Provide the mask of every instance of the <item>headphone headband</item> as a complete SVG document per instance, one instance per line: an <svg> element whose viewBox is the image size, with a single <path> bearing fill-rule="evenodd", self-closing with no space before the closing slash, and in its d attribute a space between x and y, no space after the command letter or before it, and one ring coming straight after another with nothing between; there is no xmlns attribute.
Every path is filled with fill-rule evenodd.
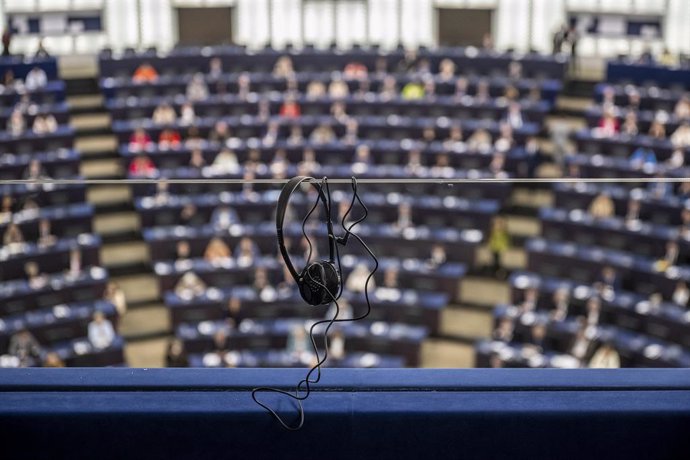
<svg viewBox="0 0 690 460"><path fill-rule="evenodd" d="M299 281L300 276L294 267L284 241L284 222L290 197L303 182L309 181L317 191L326 211L327 216L326 220L329 243L329 258L330 262L335 263L336 242L331 217L331 210L329 200L324 193L323 186L325 182L325 178L319 183L316 179L306 176L296 176L288 181L282 189L277 203L276 220L277 239L280 252L290 273L296 281Z"/></svg>

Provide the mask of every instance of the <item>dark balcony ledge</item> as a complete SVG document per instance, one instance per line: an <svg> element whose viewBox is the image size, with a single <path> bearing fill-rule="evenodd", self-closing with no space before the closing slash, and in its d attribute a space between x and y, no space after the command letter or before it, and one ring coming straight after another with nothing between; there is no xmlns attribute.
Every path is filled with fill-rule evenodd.
<svg viewBox="0 0 690 460"><path fill-rule="evenodd" d="M287 433L251 399L249 389L264 385L290 388L305 375L303 370L239 369L212 370L200 369L31 369L0 371L0 458L224 458L228 457L289 458L545 458L676 458L676 454L690 452L690 370L479 370L359 370L325 369L322 382L305 404L306 420L303 431ZM290 402L269 396L283 415L293 416Z"/></svg>

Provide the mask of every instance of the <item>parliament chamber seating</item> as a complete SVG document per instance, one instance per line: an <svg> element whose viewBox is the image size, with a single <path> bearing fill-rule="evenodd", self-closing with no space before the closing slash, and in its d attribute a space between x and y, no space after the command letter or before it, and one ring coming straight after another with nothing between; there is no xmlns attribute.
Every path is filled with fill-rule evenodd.
<svg viewBox="0 0 690 460"><path fill-rule="evenodd" d="M300 174L305 149L313 149L317 163L308 173L314 176L405 179L412 177L481 178L523 176L529 167L525 141L542 133L542 126L561 89L565 63L530 55L514 59L508 55L468 57L461 48L431 53L427 81L432 81L433 93L416 100L378 95L392 81L398 90L419 77L395 70L403 53L379 54L361 50L338 54L306 50L289 55L297 71L288 79L270 73L281 54L268 50L249 55L238 48L204 49L201 55L180 48L163 57L152 53L115 57L103 55L100 60L100 84L119 144L118 153L128 168L144 154L155 169L142 176L130 171L129 179L163 178L160 185L133 183L134 204L176 335L185 344L192 366L296 365L295 356L284 352L289 328L274 342L254 341L254 347L238 341L229 351L214 350L212 323L224 327L231 336L254 322L278 317L294 324L295 318L322 318L326 311L304 309L276 257L274 218L277 189L268 183L235 188L215 180L247 178L269 179ZM357 231L381 259L373 294L373 313L362 330L381 324L388 331L413 331L401 362L401 347L388 332L366 344L345 330L346 358L334 365L392 365L418 365L421 342L429 334L438 334L443 307L460 296L458 282L474 263L479 245L485 243L492 221L512 193L509 183L446 187L442 185L401 183L363 184L369 216ZM518 97L523 124L511 130L514 145L499 150L492 145L502 134L501 124L509 110L508 90ZM155 124L150 119L160 105L169 105L177 113L190 102L195 113L194 134L185 122ZM314 97L306 93L311 82L344 81L351 95ZM265 270L271 282L288 283L266 301L252 285L258 269ZM347 248L342 268L346 279L359 265L373 266L360 248ZM203 257L206 248L217 239L233 249L231 258L214 262ZM190 78L194 75L208 87L209 98L189 102L185 94ZM144 63L152 65L160 75L155 81L143 83L130 80L135 69ZM442 57L462 65L463 76L444 77L435 73ZM192 272L207 290L196 296L175 287ZM251 260L238 263L236 252L240 241L249 237L258 252ZM365 80L338 73L350 62L362 62L371 71ZM210 224L217 209L231 208L237 222L220 227ZM213 167L217 154L229 149L238 161L235 168ZM325 143L311 137L312 131L325 124L333 129L335 138ZM366 303L363 294L344 296L356 315L365 311ZM171 129L181 135L181 142L165 146L157 142L162 131ZM302 115L291 118L278 115L286 100L298 103ZM488 133L488 146L471 146L465 141L480 129ZM311 197L293 199L293 211L302 216L311 206ZM278 150L284 152L285 168L278 177L270 165ZM221 121L230 127L224 142L208 139ZM140 148L129 141L140 127L152 141ZM430 263L432 246L443 246L446 263ZM287 238L296 242L302 237L298 224L286 227ZM208 75L211 58L221 58L223 73ZM384 287L388 271L394 271L401 288ZM410 208L410 222L398 228L402 205ZM513 62L522 64L522 77L507 76ZM248 94L240 97L237 79L248 79ZM348 192L334 185L334 200L348 199ZM362 146L368 147L368 159L355 165ZM345 109L345 116L332 116L335 106ZM310 234L323 235L323 228L314 228ZM368 350L376 355L355 355Z"/></svg>

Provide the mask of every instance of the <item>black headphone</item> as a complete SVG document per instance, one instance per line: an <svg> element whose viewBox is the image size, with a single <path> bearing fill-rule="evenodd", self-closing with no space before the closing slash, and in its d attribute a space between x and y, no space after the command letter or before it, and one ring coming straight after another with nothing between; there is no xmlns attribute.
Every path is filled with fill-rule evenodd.
<svg viewBox="0 0 690 460"><path fill-rule="evenodd" d="M337 239L334 233L331 217L330 193L324 192L324 187L327 187L325 178L319 183L315 178L304 176L297 176L287 182L283 188L278 200L276 218L277 239L279 250L289 272L296 282L302 298L309 304L315 306L328 304L338 297L341 291L341 279L340 274L336 267L336 245ZM326 221L329 244L329 260L311 261L307 260L305 267L298 273L293 264L285 244L283 234L285 217L291 195L299 188L301 184L307 181L311 183L317 191L320 199L324 206L326 213Z"/></svg>
<svg viewBox="0 0 690 460"><path fill-rule="evenodd" d="M358 194L356 177L352 177L352 186L353 194L349 209L343 216L340 224L345 232L344 237L336 237L333 230L330 193L326 176L320 181L311 177L299 176L288 181L282 190L278 201L276 218L277 236L279 250L291 275L295 279L302 297L308 304L316 306L334 303L336 312L333 318L314 322L309 329L309 336L317 361L308 372L305 378L298 383L294 392L277 388L263 387L254 388L251 394L253 401L268 411L286 430L295 431L302 428L304 421L304 411L302 402L308 398L311 390L310 385L318 383L321 377L321 367L328 359L328 333L333 324L361 320L367 317L371 310L369 295L369 284L380 264L375 255L353 228L365 220L369 212ZM366 280L364 290L367 307L365 312L357 317L346 319L338 319L340 307L338 303L342 290L339 249L338 244L346 246L350 235L361 245L374 261L374 266ZM302 222L302 233L306 238L310 248L305 267L299 274L294 267L284 242L283 230L285 217L290 197L303 182L310 182L318 192L318 198ZM319 202L323 203L326 213L326 219L329 242L329 260L311 262L311 243L305 229L306 222L318 206ZM266 403L259 400L257 394L269 392L287 396L296 402L298 411L298 422L294 425L287 424L280 415ZM316 327L326 324L323 332L324 346L323 354L319 353L314 336ZM363 215L346 225L346 221L356 203L362 207ZM316 371L316 378L311 377Z"/></svg>

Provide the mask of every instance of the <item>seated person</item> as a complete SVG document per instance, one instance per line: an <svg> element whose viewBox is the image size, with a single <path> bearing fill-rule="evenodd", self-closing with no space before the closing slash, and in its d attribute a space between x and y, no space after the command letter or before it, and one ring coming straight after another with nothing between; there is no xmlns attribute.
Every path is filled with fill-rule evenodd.
<svg viewBox="0 0 690 460"><path fill-rule="evenodd" d="M480 128L475 131L467 140L469 150L475 152L488 152L492 147L492 139L491 135L486 129Z"/></svg>
<svg viewBox="0 0 690 460"><path fill-rule="evenodd" d="M17 136L21 135L24 131L26 127L26 123L24 117L22 113L19 109L15 108L11 113L9 118L7 122L7 131L13 136Z"/></svg>
<svg viewBox="0 0 690 460"><path fill-rule="evenodd" d="M601 118L597 127L593 129L593 134L602 137L608 137L615 136L619 131L620 126L618 121L612 108L606 108L603 113L602 118Z"/></svg>
<svg viewBox="0 0 690 460"><path fill-rule="evenodd" d="M553 293L553 309L551 312L551 319L554 321L562 321L566 319L568 313L570 298L570 293L567 287L560 287Z"/></svg>
<svg viewBox="0 0 690 460"><path fill-rule="evenodd" d="M587 316L586 318L587 324L591 326L595 326L599 323L601 311L601 302L600 298L596 296L592 296L587 300L586 305Z"/></svg>
<svg viewBox="0 0 690 460"><path fill-rule="evenodd" d="M233 254L239 265L248 266L254 263L255 259L259 257L260 253L258 247L254 241L247 237L240 238L240 240Z"/></svg>
<svg viewBox="0 0 690 460"><path fill-rule="evenodd" d="M367 144L361 144L357 146L355 152L355 156L353 160L353 167L356 165L367 166L371 165L373 162L371 157L371 153L370 148Z"/></svg>
<svg viewBox="0 0 690 460"><path fill-rule="evenodd" d="M184 146L189 149L199 148L203 148L204 141L201 136L199 130L196 126L190 126L187 130L184 142Z"/></svg>
<svg viewBox="0 0 690 460"><path fill-rule="evenodd" d="M400 289L399 278L399 269L391 267L384 271L384 278L382 286L389 289Z"/></svg>
<svg viewBox="0 0 690 460"><path fill-rule="evenodd" d="M657 163L657 159L656 155L653 150L641 146L634 151L630 158L630 163L632 168L637 169L654 169Z"/></svg>
<svg viewBox="0 0 690 460"><path fill-rule="evenodd" d="M517 80L522 79L523 77L523 68L522 64L518 61L511 61L509 65L508 75L510 79Z"/></svg>
<svg viewBox="0 0 690 460"><path fill-rule="evenodd" d="M672 184L667 182L661 181L652 181L647 184L647 189L650 193L650 197L657 199L663 199L672 195L673 193L673 188ZM663 174L658 174L654 177L663 178Z"/></svg>
<svg viewBox="0 0 690 460"><path fill-rule="evenodd" d="M61 368L65 367L65 363L56 352L48 352L45 357L43 361L42 367L51 368Z"/></svg>
<svg viewBox="0 0 690 460"><path fill-rule="evenodd" d="M676 169L680 168L684 166L685 158L685 154L683 149L678 148L674 150L668 160L663 164L669 169Z"/></svg>
<svg viewBox="0 0 690 460"><path fill-rule="evenodd" d="M580 319L579 324L580 324L575 336L572 341L568 349L570 354L581 362L585 362L592 353L594 343L590 338L588 332L588 327L586 322Z"/></svg>
<svg viewBox="0 0 690 460"><path fill-rule="evenodd" d="M419 81L412 81L403 86L401 93L401 97L406 100L413 100L420 99L424 98L425 94L425 88L423 84Z"/></svg>
<svg viewBox="0 0 690 460"><path fill-rule="evenodd" d="M614 203L609 194L605 192L602 192L596 196L590 204L588 211L594 218L599 219L608 218L614 216L615 212L615 207Z"/></svg>
<svg viewBox="0 0 690 460"><path fill-rule="evenodd" d="M209 62L209 69L208 76L216 79L220 78L223 74L223 67L222 60L218 57L213 57Z"/></svg>
<svg viewBox="0 0 690 460"><path fill-rule="evenodd" d="M344 359L345 355L345 337L343 331L339 328L334 329L329 341L329 355L332 359L336 360L340 360Z"/></svg>
<svg viewBox="0 0 690 460"><path fill-rule="evenodd" d="M8 349L9 354L18 358L22 366L27 366L30 362L31 358L39 360L43 352L42 348L34 336L25 328L20 328L15 334L11 336Z"/></svg>
<svg viewBox="0 0 690 460"><path fill-rule="evenodd" d="M312 132L310 136L310 142L317 144L326 144L334 142L336 139L335 134L331 126L326 124L322 124L315 128Z"/></svg>
<svg viewBox="0 0 690 460"><path fill-rule="evenodd" d="M109 347L112 343L115 337L115 332L111 322L105 317L104 313L100 311L96 311L93 316L93 320L88 324L88 338L92 345L97 349L104 349Z"/></svg>
<svg viewBox="0 0 690 460"><path fill-rule="evenodd" d="M25 275L28 282L30 288L36 290L42 289L47 285L48 279L47 275L40 272L39 266L37 262L33 261L25 262L24 269Z"/></svg>
<svg viewBox="0 0 690 460"><path fill-rule="evenodd" d="M369 283L368 288L373 291L376 287L376 283L373 277L369 278L371 271L365 264L361 263L356 265L347 278L345 284L345 289L350 292L361 293L365 291L367 279L369 279Z"/></svg>
<svg viewBox="0 0 690 460"><path fill-rule="evenodd" d="M190 159L189 166L193 168L199 169L203 168L206 164L203 154L202 149L194 149L191 153Z"/></svg>
<svg viewBox="0 0 690 460"><path fill-rule="evenodd" d="M194 108L191 102L185 102L180 109L180 113L179 124L183 126L187 126L191 125L196 122L196 116Z"/></svg>
<svg viewBox="0 0 690 460"><path fill-rule="evenodd" d="M149 63L144 62L135 71L132 78L132 82L141 84L146 83L153 83L157 81L159 77L157 70Z"/></svg>
<svg viewBox="0 0 690 460"><path fill-rule="evenodd" d="M148 149L154 145L150 137L143 128L137 128L130 137L128 147L130 151L137 151L144 150Z"/></svg>
<svg viewBox="0 0 690 460"><path fill-rule="evenodd" d="M269 166L269 170L274 177L284 177L290 165L287 156L287 152L283 149L277 149L273 158Z"/></svg>
<svg viewBox="0 0 690 460"><path fill-rule="evenodd" d="M501 317L496 327L492 333L492 339L508 343L512 342L514 333L514 320L508 316Z"/></svg>
<svg viewBox="0 0 690 460"><path fill-rule="evenodd" d="M222 239L218 237L213 237L210 241L205 250L204 255L204 259L209 262L213 264L225 261L231 258L232 256L230 249L226 243Z"/></svg>
<svg viewBox="0 0 690 460"><path fill-rule="evenodd" d="M690 96L684 94L678 101L675 106L674 110L674 114L678 119L685 120L690 119Z"/></svg>
<svg viewBox="0 0 690 460"><path fill-rule="evenodd" d="M48 82L48 78L46 72L42 69L37 66L31 69L27 74L24 81L26 89L29 91L34 91L34 90L42 88L46 86Z"/></svg>
<svg viewBox="0 0 690 460"><path fill-rule="evenodd" d="M231 131L226 121L222 120L217 120L209 134L208 140L212 142L218 142L224 144L232 137Z"/></svg>
<svg viewBox="0 0 690 460"><path fill-rule="evenodd" d="M322 98L326 95L326 86L321 81L315 80L309 83L306 88L306 98L312 100Z"/></svg>
<svg viewBox="0 0 690 460"><path fill-rule="evenodd" d="M442 244L434 244L431 249L431 253L428 262L431 266L435 266L437 267L444 264L447 260L447 256L445 248Z"/></svg>
<svg viewBox="0 0 690 460"><path fill-rule="evenodd" d="M169 104L164 102L155 108L152 116L152 120L155 124L160 125L170 125L175 123L177 119L177 115L174 108Z"/></svg>
<svg viewBox="0 0 690 460"><path fill-rule="evenodd" d="M625 220L627 223L639 221L640 217L641 203L639 199L635 199L631 198L628 202L627 211L626 210Z"/></svg>
<svg viewBox="0 0 690 460"><path fill-rule="evenodd" d="M262 267L260 267L255 270L254 275L254 280L252 286L254 290L261 300L265 301L269 301L274 300L277 294L276 290L273 285L273 284L269 278L267 270Z"/></svg>
<svg viewBox="0 0 690 460"><path fill-rule="evenodd" d="M81 250L77 247L70 249L69 262L69 268L67 272L68 276L76 278L81 274L82 270L82 255Z"/></svg>
<svg viewBox="0 0 690 460"><path fill-rule="evenodd" d="M672 143L675 147L682 148L686 148L690 147L690 122L684 121L676 130L671 136L670 139Z"/></svg>
<svg viewBox="0 0 690 460"><path fill-rule="evenodd" d="M456 66L452 60L447 58L445 58L440 61L439 66L439 76L442 81L447 81L452 79L455 75Z"/></svg>
<svg viewBox="0 0 690 460"><path fill-rule="evenodd" d="M173 129L167 128L162 130L159 136L158 143L159 148L164 149L175 148L179 148L181 144L181 138L180 133Z"/></svg>
<svg viewBox="0 0 690 460"><path fill-rule="evenodd" d="M48 179L49 176L41 164L40 160L33 158L29 163L23 175L23 179L28 180L39 180Z"/></svg>
<svg viewBox="0 0 690 460"><path fill-rule="evenodd" d="M655 119L652 123L649 130L648 135L653 138L663 140L667 138L665 125L660 119Z"/></svg>
<svg viewBox="0 0 690 460"><path fill-rule="evenodd" d="M537 138L535 137L529 137L525 145L525 152L527 156L524 168L524 173L527 178L535 178L537 170L544 161L544 154L543 154Z"/></svg>
<svg viewBox="0 0 690 460"><path fill-rule="evenodd" d="M213 211L210 222L212 226L216 229L227 229L232 225L240 223L239 217L236 211L228 205L221 205Z"/></svg>
<svg viewBox="0 0 690 460"><path fill-rule="evenodd" d="M286 350L289 354L296 358L300 358L305 353L313 353L313 348L310 339L304 326L296 325L290 332L288 336Z"/></svg>
<svg viewBox="0 0 690 460"><path fill-rule="evenodd" d="M125 314L127 310L127 304L125 295L124 291L117 283L113 281L109 281L106 286L103 297L103 299L110 302L114 305L119 316L121 316Z"/></svg>
<svg viewBox="0 0 690 460"><path fill-rule="evenodd" d="M690 289L684 281L679 280L676 285L674 291L672 295L672 300L675 304L683 307L687 307L690 299Z"/></svg>
<svg viewBox="0 0 690 460"><path fill-rule="evenodd" d="M216 156L211 166L213 170L221 173L224 172L235 172L239 170L239 163L237 157L234 152L228 149L224 148Z"/></svg>
<svg viewBox="0 0 690 460"><path fill-rule="evenodd" d="M621 133L631 136L636 136L639 132L638 124L637 119L637 115L635 111L630 110L626 113L625 117L624 122L621 128Z"/></svg>
<svg viewBox="0 0 690 460"><path fill-rule="evenodd" d="M35 134L40 135L52 133L57 130L57 122L55 118L51 113L46 115L36 115L33 122L32 127L32 132Z"/></svg>
<svg viewBox="0 0 690 460"><path fill-rule="evenodd" d="M505 118L505 122L510 125L513 129L517 129L521 128L524 124L524 120L522 114L520 104L514 101L508 105L508 110Z"/></svg>
<svg viewBox="0 0 690 460"><path fill-rule="evenodd" d="M302 160L298 166L307 176L319 169L320 165L316 159L316 155L315 151L311 148L305 148Z"/></svg>
<svg viewBox="0 0 690 460"><path fill-rule="evenodd" d="M273 72L273 76L277 78L285 78L292 77L295 73L292 61L289 56L282 56L278 58L274 66Z"/></svg>
<svg viewBox="0 0 690 460"><path fill-rule="evenodd" d="M11 222L7 227L4 233L3 238L3 245L7 246L12 245L19 245L24 243L24 239L23 234L21 230L18 225L13 222Z"/></svg>
<svg viewBox="0 0 690 460"><path fill-rule="evenodd" d="M602 268L600 277L595 281L595 285L599 286L603 289L609 289L615 291L621 290L622 281L615 268L611 266L607 265Z"/></svg>
<svg viewBox="0 0 690 460"><path fill-rule="evenodd" d="M252 92L251 89L251 76L249 72L241 72L238 78L238 89L237 96L239 100L245 101L249 96Z"/></svg>
<svg viewBox="0 0 690 460"><path fill-rule="evenodd" d="M397 97L397 83L395 77L388 75L384 77L379 93L380 98L385 101L393 99Z"/></svg>
<svg viewBox="0 0 690 460"><path fill-rule="evenodd" d="M138 154L130 164L128 171L130 175L137 177L154 177L158 175L158 170L154 163L148 155L142 154Z"/></svg>
<svg viewBox="0 0 690 460"><path fill-rule="evenodd" d="M455 85L454 98L457 100L462 100L466 96L468 96L469 82L467 78L463 76L461 76L456 79Z"/></svg>
<svg viewBox="0 0 690 460"><path fill-rule="evenodd" d="M485 104L491 101L490 86L489 81L485 78L483 78L478 82L477 87L476 94L474 98L475 103L480 104Z"/></svg>
<svg viewBox="0 0 690 460"><path fill-rule="evenodd" d="M198 101L202 101L208 98L209 90L202 73L196 73L189 82L186 89L186 96L187 100L194 102Z"/></svg>
<svg viewBox="0 0 690 460"><path fill-rule="evenodd" d="M166 354L166 367L172 367L170 368L181 367L188 367L189 363L187 355L184 349L184 343L179 339L175 338L169 342Z"/></svg>
<svg viewBox="0 0 690 460"><path fill-rule="evenodd" d="M620 356L610 343L604 342L597 350L589 361L589 368L607 368L611 369L620 368Z"/></svg>
<svg viewBox="0 0 690 460"><path fill-rule="evenodd" d="M336 76L331 82L328 87L328 94L330 98L337 99L341 99L346 98L349 94L349 88L346 82L340 78Z"/></svg>
<svg viewBox="0 0 690 460"><path fill-rule="evenodd" d="M356 62L351 62L346 65L343 71L343 76L347 79L366 79L368 75L368 71L367 67L363 64L355 61Z"/></svg>
<svg viewBox="0 0 690 460"><path fill-rule="evenodd" d="M298 118L301 114L301 110L299 105L295 99L293 95L286 96L284 101L280 108L279 113L281 117L290 118Z"/></svg>
<svg viewBox="0 0 690 460"><path fill-rule="evenodd" d="M39 246L44 247L53 245L57 241L57 237L51 233L51 223L49 219L43 218L39 222L39 237L37 242Z"/></svg>
<svg viewBox="0 0 690 460"><path fill-rule="evenodd" d="M183 299L189 299L203 295L206 291L207 287L205 283L193 272L187 271L176 284L174 288L174 293L179 297Z"/></svg>

